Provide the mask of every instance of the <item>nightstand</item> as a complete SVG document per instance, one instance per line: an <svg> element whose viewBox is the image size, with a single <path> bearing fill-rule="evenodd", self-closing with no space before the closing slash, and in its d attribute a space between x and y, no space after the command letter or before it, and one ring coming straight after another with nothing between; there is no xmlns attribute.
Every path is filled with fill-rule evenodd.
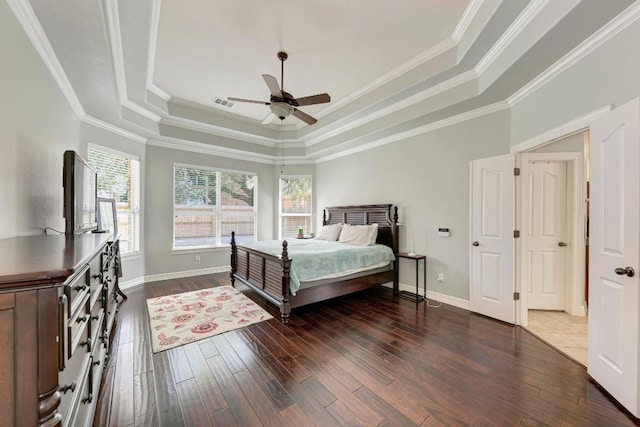
<svg viewBox="0 0 640 427"><path fill-rule="evenodd" d="M410 259L415 261L416 277L415 283L416 287L416 292L414 293L407 291L400 291L399 294L402 297L413 301L417 303L421 302L426 300L426 255L402 253L397 253L395 257L400 258ZM419 295L418 291L419 283L419 268L420 260L424 261L423 262L423 295ZM399 262L397 267L399 269Z"/></svg>

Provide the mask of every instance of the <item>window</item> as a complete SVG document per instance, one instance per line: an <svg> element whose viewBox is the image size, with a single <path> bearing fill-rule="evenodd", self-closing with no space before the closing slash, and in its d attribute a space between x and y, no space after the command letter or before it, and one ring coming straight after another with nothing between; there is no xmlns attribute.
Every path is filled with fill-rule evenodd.
<svg viewBox="0 0 640 427"><path fill-rule="evenodd" d="M218 170L201 167L174 165L174 248L212 247L230 243L232 230L236 235L236 241L240 243L255 240L256 232L256 210L257 176L251 173Z"/></svg>
<svg viewBox="0 0 640 427"><path fill-rule="evenodd" d="M88 162L97 172L98 197L113 198L116 203L118 229L120 236L120 249L122 254L139 252L140 231L140 208L139 204L140 180L140 163L137 157L98 146L90 145L88 149Z"/></svg>
<svg viewBox="0 0 640 427"><path fill-rule="evenodd" d="M309 234L312 230L312 176L282 176L280 179L280 225L279 230L280 238L294 237L298 235L299 228L303 230L304 234Z"/></svg>

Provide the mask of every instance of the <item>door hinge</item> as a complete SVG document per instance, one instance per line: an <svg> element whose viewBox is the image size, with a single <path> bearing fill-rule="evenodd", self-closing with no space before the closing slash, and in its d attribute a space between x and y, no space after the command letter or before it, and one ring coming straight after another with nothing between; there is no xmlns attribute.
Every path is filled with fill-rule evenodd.
<svg viewBox="0 0 640 427"><path fill-rule="evenodd" d="M520 231L518 230L514 230L513 237L515 238L519 238L520 236Z"/></svg>
<svg viewBox="0 0 640 427"><path fill-rule="evenodd" d="M516 176L520 176L520 168L516 167L515 169L514 167L514 175Z"/></svg>
<svg viewBox="0 0 640 427"><path fill-rule="evenodd" d="M513 297L513 299L517 301L520 300L520 293L518 292L514 292Z"/></svg>

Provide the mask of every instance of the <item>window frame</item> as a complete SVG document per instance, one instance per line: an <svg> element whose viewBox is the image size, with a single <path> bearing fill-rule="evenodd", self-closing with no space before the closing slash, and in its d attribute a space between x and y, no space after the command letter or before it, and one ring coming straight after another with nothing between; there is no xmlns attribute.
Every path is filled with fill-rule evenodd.
<svg viewBox="0 0 640 427"><path fill-rule="evenodd" d="M311 230L305 230L306 233L313 233L314 216L313 205L314 205L313 198L313 174L288 174L278 176L278 238L283 239L283 217L310 217ZM311 199L310 213L291 213L283 214L282 205L283 198L281 181L284 179L289 179L292 178L309 178L311 181Z"/></svg>
<svg viewBox="0 0 640 427"><path fill-rule="evenodd" d="M215 244L211 245L176 246L176 168L182 168L204 170L211 171L216 173L216 193L215 210L211 215L218 218L222 218L231 214L223 212L221 200L222 194L221 188L222 182L221 175L225 173L252 176L255 180L254 187L253 214L253 241L257 241L258 227L257 215L258 211L258 173L199 165L180 163L174 163L172 170L172 211L173 215L172 224L172 252L178 252L182 253L193 252L198 252L230 247L230 244L222 243L222 226L223 221L216 221L215 240Z"/></svg>
<svg viewBox="0 0 640 427"><path fill-rule="evenodd" d="M132 225L133 231L131 235L131 244L132 248L130 251L126 251L121 247L122 258L127 258L136 257L141 255L141 220L142 210L140 204L141 197L142 177L142 167L140 157L136 155L94 143L88 143L87 150L87 159L89 159L89 149L102 152L127 159L138 163L137 168L137 176L134 180L129 189L131 193L130 209L116 209L119 221L120 215L132 215ZM122 236L122 232L118 233ZM101 197L98 193L98 197Z"/></svg>

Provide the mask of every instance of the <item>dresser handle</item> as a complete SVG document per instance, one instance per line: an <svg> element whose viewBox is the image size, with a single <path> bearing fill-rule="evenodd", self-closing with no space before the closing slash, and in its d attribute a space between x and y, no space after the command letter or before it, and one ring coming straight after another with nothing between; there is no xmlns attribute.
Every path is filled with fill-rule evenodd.
<svg viewBox="0 0 640 427"><path fill-rule="evenodd" d="M87 314L87 315L80 317L76 319L76 323L82 323L88 321L90 317L91 316Z"/></svg>
<svg viewBox="0 0 640 427"><path fill-rule="evenodd" d="M74 287L74 289L76 292L80 292L85 290L86 288L87 290L87 285L85 284L80 285L82 286L78 286Z"/></svg>
<svg viewBox="0 0 640 427"><path fill-rule="evenodd" d="M75 381L70 385L63 385L59 386L58 390L64 394L66 394L68 390L69 391L74 392L77 386L76 382Z"/></svg>
<svg viewBox="0 0 640 427"><path fill-rule="evenodd" d="M87 346L87 351L90 352L91 352L91 345L92 343L91 338L89 338L85 341L80 342L80 346L82 347Z"/></svg>
<svg viewBox="0 0 640 427"><path fill-rule="evenodd" d="M94 362L93 361L93 366L99 366L101 362L102 361L98 360Z"/></svg>
<svg viewBox="0 0 640 427"><path fill-rule="evenodd" d="M91 403L93 398L93 396L92 394L88 394L90 395L86 398L83 398L82 401L83 404Z"/></svg>
<svg viewBox="0 0 640 427"><path fill-rule="evenodd" d="M99 320L100 315L99 317L99 315L94 315L96 316L92 316L91 319L94 320Z"/></svg>

